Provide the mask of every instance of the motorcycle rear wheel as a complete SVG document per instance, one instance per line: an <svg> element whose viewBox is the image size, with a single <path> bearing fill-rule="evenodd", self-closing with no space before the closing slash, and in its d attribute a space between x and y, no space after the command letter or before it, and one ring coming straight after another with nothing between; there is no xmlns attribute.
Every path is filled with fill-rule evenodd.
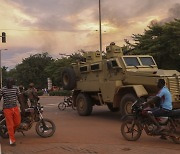
<svg viewBox="0 0 180 154"><path fill-rule="evenodd" d="M66 106L67 105L63 102L61 102L58 104L58 108L61 110L65 110Z"/></svg>
<svg viewBox="0 0 180 154"><path fill-rule="evenodd" d="M173 135L175 136L171 137L172 141L176 144L180 144L180 120L179 119L175 119L175 121L174 121L176 126L176 130L175 128L172 134L175 134ZM173 125L172 128L174 127Z"/></svg>
<svg viewBox="0 0 180 154"><path fill-rule="evenodd" d="M0 135L1 137L6 139L9 138L8 129L7 131L6 122L4 120L1 124L0 129Z"/></svg>
<svg viewBox="0 0 180 154"><path fill-rule="evenodd" d="M139 124L134 121L134 119L127 119L124 121L123 122L121 126L121 133L124 138L129 141L135 141L139 139L142 133L142 130Z"/></svg>
<svg viewBox="0 0 180 154"><path fill-rule="evenodd" d="M44 138L50 137L55 133L56 127L53 121L52 121L48 119L44 119L46 118L42 119L38 122L37 123L35 128L38 135Z"/></svg>

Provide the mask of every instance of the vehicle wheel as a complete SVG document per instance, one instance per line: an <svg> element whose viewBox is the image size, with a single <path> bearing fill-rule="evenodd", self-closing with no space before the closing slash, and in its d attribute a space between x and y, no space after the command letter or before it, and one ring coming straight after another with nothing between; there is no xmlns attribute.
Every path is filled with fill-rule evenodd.
<svg viewBox="0 0 180 154"><path fill-rule="evenodd" d="M118 112L119 110L119 108L115 108L114 109L113 104L108 103L107 105L110 111L113 112Z"/></svg>
<svg viewBox="0 0 180 154"><path fill-rule="evenodd" d="M65 103L64 102L60 102L58 105L58 107L60 110L64 110L66 107Z"/></svg>
<svg viewBox="0 0 180 154"><path fill-rule="evenodd" d="M123 116L131 114L132 111L131 110L132 105L134 102L135 100L136 102L136 97L134 95L130 94L125 94L127 95L124 95L121 101L120 105L121 115Z"/></svg>
<svg viewBox="0 0 180 154"><path fill-rule="evenodd" d="M7 131L6 122L4 120L1 124L0 129L0 136L3 138L9 138L8 129Z"/></svg>
<svg viewBox="0 0 180 154"><path fill-rule="evenodd" d="M128 119L124 121L123 122L121 126L121 133L124 138L129 141L135 141L139 139L142 133L142 131L140 125L133 120L135 119Z"/></svg>
<svg viewBox="0 0 180 154"><path fill-rule="evenodd" d="M176 130L174 129L174 132L171 134L174 134L174 137L171 137L172 141L177 144L180 144L180 120L178 119L175 120ZM174 127L173 125L172 128L174 128Z"/></svg>
<svg viewBox="0 0 180 154"><path fill-rule="evenodd" d="M62 85L65 91L66 90L71 90L75 88L76 84L76 76L74 70L71 68L65 68L62 73Z"/></svg>
<svg viewBox="0 0 180 154"><path fill-rule="evenodd" d="M42 119L38 122L37 123L35 128L38 135L44 138L51 137L54 133L56 128L54 122L48 119Z"/></svg>
<svg viewBox="0 0 180 154"><path fill-rule="evenodd" d="M90 98L87 94L80 93L77 97L76 102L77 106L77 110L79 114L79 115L83 116L87 116L91 114L92 112L92 108L93 110L92 104Z"/></svg>

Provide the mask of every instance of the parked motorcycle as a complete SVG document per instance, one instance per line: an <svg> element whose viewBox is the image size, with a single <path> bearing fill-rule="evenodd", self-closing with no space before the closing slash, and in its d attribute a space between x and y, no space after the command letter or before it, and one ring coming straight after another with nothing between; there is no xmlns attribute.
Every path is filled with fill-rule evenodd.
<svg viewBox="0 0 180 154"><path fill-rule="evenodd" d="M174 143L179 144L180 144L180 109L173 110L169 112L166 116L162 117L156 117L156 119L159 123L163 129L163 130L159 132L157 129L157 126L148 118L147 113L150 110L146 109L143 109L142 102L139 100L137 100L132 106L132 115L128 115L124 117L123 116L123 121L121 127L121 131L122 135L126 140L131 141L135 141L139 139L142 133L143 129L144 129L147 135L154 136L160 136L166 138L170 138Z"/></svg>
<svg viewBox="0 0 180 154"><path fill-rule="evenodd" d="M36 133L40 136L45 138L48 137L52 136L54 133L56 128L54 122L48 119L42 117L43 110L43 106L40 105L40 103L38 103L37 106L30 107L26 109L24 114L21 113L21 123L19 127L19 128L15 131L20 132L24 135L24 131L26 131L30 130L34 122L37 122L35 127L36 131ZM3 111L0 111L0 136L4 138L8 138L9 137L6 125L5 117L4 116Z"/></svg>

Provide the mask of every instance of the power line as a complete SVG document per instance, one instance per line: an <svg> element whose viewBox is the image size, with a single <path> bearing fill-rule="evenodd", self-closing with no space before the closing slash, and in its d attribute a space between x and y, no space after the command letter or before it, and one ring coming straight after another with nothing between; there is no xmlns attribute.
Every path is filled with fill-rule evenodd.
<svg viewBox="0 0 180 154"><path fill-rule="evenodd" d="M30 29L32 30L28 29L0 29L0 30L9 31L64 31L62 30L57 30L43 29Z"/></svg>
<svg viewBox="0 0 180 154"><path fill-rule="evenodd" d="M0 29L2 31L55 31L53 32L58 31L56 32L60 31L58 32L63 31L75 32L82 31L94 31L92 30L66 30L68 29L64 30L60 30L46 29Z"/></svg>

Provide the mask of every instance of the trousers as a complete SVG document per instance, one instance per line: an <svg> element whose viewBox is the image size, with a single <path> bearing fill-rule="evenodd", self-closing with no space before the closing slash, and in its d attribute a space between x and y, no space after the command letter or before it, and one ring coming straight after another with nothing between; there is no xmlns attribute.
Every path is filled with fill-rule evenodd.
<svg viewBox="0 0 180 154"><path fill-rule="evenodd" d="M5 116L6 122L6 124L8 131L10 142L10 144L16 141L15 139L15 135L13 134L15 134L15 130L17 129L21 122L21 119L20 112L17 106L16 107L4 109L3 110Z"/></svg>
<svg viewBox="0 0 180 154"><path fill-rule="evenodd" d="M155 108L152 110L152 114L156 117L164 116L168 116L167 115L170 111L171 110L167 110L162 108Z"/></svg>

